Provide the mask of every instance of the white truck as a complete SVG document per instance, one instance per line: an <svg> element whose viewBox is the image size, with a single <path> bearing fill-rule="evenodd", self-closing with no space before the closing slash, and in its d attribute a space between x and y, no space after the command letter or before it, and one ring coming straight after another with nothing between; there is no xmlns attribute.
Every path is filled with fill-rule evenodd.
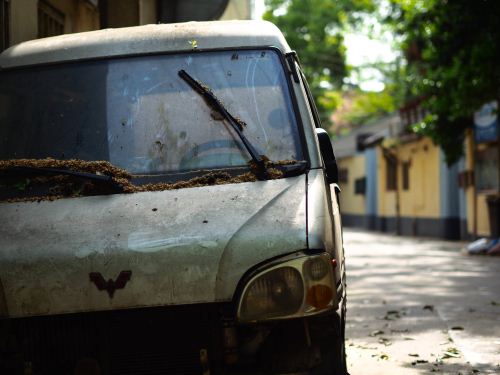
<svg viewBox="0 0 500 375"><path fill-rule="evenodd" d="M95 31L30 41L7 49L0 56L0 374L346 374L344 347L345 305L345 277L336 165L329 137L320 125L315 106L296 56L274 24L260 21L232 21L155 25Z"/></svg>

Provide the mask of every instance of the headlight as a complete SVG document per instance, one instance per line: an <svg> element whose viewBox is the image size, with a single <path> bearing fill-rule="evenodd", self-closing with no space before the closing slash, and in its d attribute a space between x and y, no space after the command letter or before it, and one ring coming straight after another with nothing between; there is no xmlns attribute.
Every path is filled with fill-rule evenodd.
<svg viewBox="0 0 500 375"><path fill-rule="evenodd" d="M247 320L254 320L264 316L269 318L286 315L294 314L301 306L303 301L304 289L302 278L300 273L296 268L285 266L266 273L253 280L245 291L245 295L242 302L240 314L242 319Z"/></svg>
<svg viewBox="0 0 500 375"><path fill-rule="evenodd" d="M314 256L305 256L282 262L258 273L252 277L244 288L238 307L238 321L246 322L304 316L318 313L333 308L336 298L334 276L331 264L331 258L328 253Z"/></svg>

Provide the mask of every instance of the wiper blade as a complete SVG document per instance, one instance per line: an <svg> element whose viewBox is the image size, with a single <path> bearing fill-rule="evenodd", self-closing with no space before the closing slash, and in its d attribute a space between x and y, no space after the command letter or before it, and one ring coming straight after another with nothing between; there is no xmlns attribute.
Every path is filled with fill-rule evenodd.
<svg viewBox="0 0 500 375"><path fill-rule="evenodd" d="M195 79L184 70L179 70L178 75L192 88L205 99L206 103L213 109L219 113L231 126L240 138L255 164L262 174L264 178L268 178L268 174L266 168L265 161L262 156L259 155L255 148L242 132L243 128L242 121L238 121L234 117L217 98L210 89Z"/></svg>
<svg viewBox="0 0 500 375"><path fill-rule="evenodd" d="M13 166L7 168L0 172L15 173L23 174L30 173L40 175L50 176L59 175L65 175L90 180L101 183L111 186L115 188L119 191L123 191L123 187L118 183L110 176L70 170L66 169L52 168L41 167L19 166Z"/></svg>
<svg viewBox="0 0 500 375"><path fill-rule="evenodd" d="M304 160L300 160L292 164L288 164L282 165L276 164L272 166L283 172L285 176L290 177L299 175L303 173L307 170L308 164L308 162Z"/></svg>

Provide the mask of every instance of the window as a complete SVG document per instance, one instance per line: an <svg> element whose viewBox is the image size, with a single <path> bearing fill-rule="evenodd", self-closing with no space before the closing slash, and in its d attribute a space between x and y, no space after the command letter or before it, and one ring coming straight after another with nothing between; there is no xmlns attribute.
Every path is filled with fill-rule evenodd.
<svg viewBox="0 0 500 375"><path fill-rule="evenodd" d="M474 171L472 170L464 170L458 174L458 186L463 189L465 189L469 187L474 185Z"/></svg>
<svg viewBox="0 0 500 375"><path fill-rule="evenodd" d="M1 52L8 47L10 42L9 39L9 0L0 0L0 52Z"/></svg>
<svg viewBox="0 0 500 375"><path fill-rule="evenodd" d="M411 164L410 160L402 163L402 185L403 190L409 190L409 171Z"/></svg>
<svg viewBox="0 0 500 375"><path fill-rule="evenodd" d="M344 168L341 168L339 171L339 182L342 183L347 183L348 181L348 169Z"/></svg>
<svg viewBox="0 0 500 375"><path fill-rule="evenodd" d="M489 144L482 149L478 150L476 154L475 172L475 180L477 191L493 191L498 190L499 185L498 168L498 149L496 144Z"/></svg>
<svg viewBox="0 0 500 375"><path fill-rule="evenodd" d="M41 38L59 35L64 34L65 17L63 13L49 4L44 1L40 0L38 3L38 37Z"/></svg>
<svg viewBox="0 0 500 375"><path fill-rule="evenodd" d="M392 191L397 189L397 159L392 156L388 155L385 156L386 164L386 190L388 191Z"/></svg>
<svg viewBox="0 0 500 375"><path fill-rule="evenodd" d="M366 193L366 177L362 177L355 180L355 194L358 195L365 195Z"/></svg>

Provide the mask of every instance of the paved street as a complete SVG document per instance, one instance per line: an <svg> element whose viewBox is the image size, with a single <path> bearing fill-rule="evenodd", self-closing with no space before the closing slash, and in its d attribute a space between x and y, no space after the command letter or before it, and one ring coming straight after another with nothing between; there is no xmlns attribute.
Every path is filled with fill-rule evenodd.
<svg viewBox="0 0 500 375"><path fill-rule="evenodd" d="M445 374L500 374L500 257L468 256L461 252L462 243L399 237L349 229L344 232L348 281L347 352L350 375L392 375L440 373Z"/></svg>

